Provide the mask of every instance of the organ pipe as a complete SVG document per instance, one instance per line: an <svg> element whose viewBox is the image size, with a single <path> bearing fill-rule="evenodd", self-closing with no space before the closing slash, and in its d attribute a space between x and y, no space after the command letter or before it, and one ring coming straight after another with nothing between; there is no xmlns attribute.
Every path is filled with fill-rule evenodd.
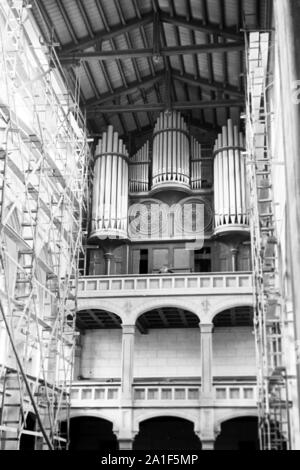
<svg viewBox="0 0 300 470"><path fill-rule="evenodd" d="M214 175L215 197L215 226L217 232L221 232L222 228L229 227L236 229L236 226L248 226L249 222L248 218L247 207L246 168L243 153L245 146L244 136L239 131L237 126L233 126L232 120L228 120L227 126L224 126L215 143L214 152Z"/></svg>
<svg viewBox="0 0 300 470"><path fill-rule="evenodd" d="M187 126L179 113L174 112L161 113L155 125L153 140L152 178L152 190L164 186L173 186L189 188L190 182L190 147Z"/></svg>
<svg viewBox="0 0 300 470"><path fill-rule="evenodd" d="M128 200L128 153L122 140L119 138L118 133L113 131L113 127L109 126L106 132L104 132L96 147L94 169L94 177L92 207L92 220L91 237L103 239L108 238L127 238Z"/></svg>
<svg viewBox="0 0 300 470"><path fill-rule="evenodd" d="M203 172L203 168L202 153L201 144L193 137L191 137L191 173L191 187L193 190L197 190L202 189Z"/></svg>
<svg viewBox="0 0 300 470"><path fill-rule="evenodd" d="M149 141L147 141L145 145L130 159L129 174L129 186L130 192L134 193L141 192L145 192L149 191Z"/></svg>

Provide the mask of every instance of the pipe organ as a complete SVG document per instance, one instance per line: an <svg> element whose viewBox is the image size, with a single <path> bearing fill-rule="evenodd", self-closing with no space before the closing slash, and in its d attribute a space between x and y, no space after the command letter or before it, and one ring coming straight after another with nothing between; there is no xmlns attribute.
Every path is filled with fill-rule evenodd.
<svg viewBox="0 0 300 470"><path fill-rule="evenodd" d="M198 141L188 133L187 126L179 113L174 111L170 113L161 113L156 123L153 136L152 156L150 150L150 141L146 142L138 152L130 158L123 142L110 125L97 144L95 155L92 212L91 238L107 239L106 238L128 239L129 190L132 196L139 193L162 192L168 189L187 192L191 194L214 187L215 231L217 235L229 232L249 231L247 207L246 169L243 154L245 143L243 135L230 119L222 129L222 133L218 135L214 149L204 149ZM163 201L165 196L161 196Z"/></svg>
<svg viewBox="0 0 300 470"><path fill-rule="evenodd" d="M152 172L152 190L161 189L165 187L172 187L189 189L190 185L190 147L188 129L184 120L179 113L174 111L161 113L154 128L153 143Z"/></svg>
<svg viewBox="0 0 300 470"><path fill-rule="evenodd" d="M129 189L131 193L140 192L145 192L149 191L149 165L150 161L149 152L149 141L147 141L145 145L130 159L129 174Z"/></svg>
<svg viewBox="0 0 300 470"><path fill-rule="evenodd" d="M101 239L112 238L127 238L128 212L128 166L129 156L123 141L119 138L118 133L113 131L113 127L109 126L107 132L104 132L96 147L94 169L94 179L92 209L92 220L91 237L96 237Z"/></svg>
<svg viewBox="0 0 300 470"><path fill-rule="evenodd" d="M219 233L230 230L239 230L248 229L249 220L247 210L246 169L245 160L242 153L245 148L245 143L243 134L239 132L238 127L233 125L232 120L228 120L227 126L222 127L222 134L219 134L214 147L214 187L215 209L215 232Z"/></svg>

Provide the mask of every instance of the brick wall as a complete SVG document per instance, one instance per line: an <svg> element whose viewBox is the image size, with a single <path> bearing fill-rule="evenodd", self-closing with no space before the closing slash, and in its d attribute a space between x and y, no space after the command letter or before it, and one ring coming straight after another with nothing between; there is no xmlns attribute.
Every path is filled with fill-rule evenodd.
<svg viewBox="0 0 300 470"><path fill-rule="evenodd" d="M215 328L213 339L213 376L256 376L255 346L254 337L252 333L252 328L246 327L238 327L234 328Z"/></svg>
<svg viewBox="0 0 300 470"><path fill-rule="evenodd" d="M148 335L142 335L137 331L135 338L134 376L138 378L165 377L197 377L201 376L200 353L200 331L196 329L185 329L162 330L150 330ZM216 328L213 339L214 362L213 369L214 375L221 376L225 375L232 376L255 375L255 358L254 339L250 328ZM86 378L110 378L121 377L121 330L88 330L82 338L81 375Z"/></svg>
<svg viewBox="0 0 300 470"><path fill-rule="evenodd" d="M81 339L82 348L81 363L81 375L85 378L112 378L121 376L121 340L122 330L87 330Z"/></svg>
<svg viewBox="0 0 300 470"><path fill-rule="evenodd" d="M193 376L198 377L201 375L200 354L200 329L192 329L182 330L184 329L164 330L149 330L149 334L145 336L138 333L136 336L135 361L135 377L184 377Z"/></svg>

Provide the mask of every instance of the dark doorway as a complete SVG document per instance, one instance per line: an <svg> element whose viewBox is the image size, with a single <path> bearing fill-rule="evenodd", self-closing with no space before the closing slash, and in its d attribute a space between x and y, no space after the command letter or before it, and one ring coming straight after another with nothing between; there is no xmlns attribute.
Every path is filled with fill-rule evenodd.
<svg viewBox="0 0 300 470"><path fill-rule="evenodd" d="M143 249L140 251L140 255L139 272L141 274L148 274L148 249Z"/></svg>
<svg viewBox="0 0 300 470"><path fill-rule="evenodd" d="M221 427L221 433L218 437L215 444L215 450L230 450L251 451L255 451L259 450L258 422L257 418L253 417L245 417L231 420L223 423Z"/></svg>
<svg viewBox="0 0 300 470"><path fill-rule="evenodd" d="M35 450L35 444L36 436L32 435L24 434L22 434L20 440L19 449L22 450ZM36 416L32 413L28 413L26 420L26 423L24 427L24 430L29 431L35 431L36 429Z"/></svg>
<svg viewBox="0 0 300 470"><path fill-rule="evenodd" d="M141 423L139 434L137 435L133 444L133 450L201 450L202 447L199 439L194 432L194 425L189 421L183 419L171 417L160 417L156 418L150 419Z"/></svg>
<svg viewBox="0 0 300 470"><path fill-rule="evenodd" d="M211 248L209 247L205 247L204 249L198 250L194 252L194 262L195 272L198 273L207 273L211 272Z"/></svg>
<svg viewBox="0 0 300 470"><path fill-rule="evenodd" d="M88 417L79 417L70 419L70 442L69 451L80 451L84 450L91 451L111 451L118 450L118 443L116 437L113 432L113 426L111 422L100 418Z"/></svg>

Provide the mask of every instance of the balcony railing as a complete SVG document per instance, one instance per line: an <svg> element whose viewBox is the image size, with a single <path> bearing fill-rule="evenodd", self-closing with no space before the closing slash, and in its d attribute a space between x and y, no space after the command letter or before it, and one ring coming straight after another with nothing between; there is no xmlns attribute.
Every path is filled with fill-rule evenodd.
<svg viewBox="0 0 300 470"><path fill-rule="evenodd" d="M214 273L212 274L179 274L149 275L136 275L84 277L79 279L79 290L78 294L79 298L89 297L93 296L98 297L105 296L120 297L124 296L155 295L165 295L168 291L185 294L229 293L232 291L233 293L252 294L252 273Z"/></svg>
<svg viewBox="0 0 300 470"><path fill-rule="evenodd" d="M154 406L158 404L168 406L195 406L199 405L200 393L200 385L196 384L187 386L182 384L162 385L157 386L152 384L143 384L134 386L134 401L137 406Z"/></svg>
<svg viewBox="0 0 300 470"><path fill-rule="evenodd" d="M255 407L257 396L257 387L254 382L250 382L239 384L235 382L222 382L224 383L214 384L214 397L219 406L222 402L225 406L230 406L234 403L240 404L244 403L249 405L251 404Z"/></svg>
<svg viewBox="0 0 300 470"><path fill-rule="evenodd" d="M153 407L157 406L174 407L196 407L201 405L201 387L199 382L192 382L188 384L179 381L171 384L164 384L152 382L150 383L133 384L133 397L134 407ZM72 385L71 404L73 408L83 407L86 408L104 407L106 408L119 406L121 397L121 383L111 384L92 382L77 382ZM232 381L214 384L214 400L215 406L220 406L233 407L237 406L256 407L256 384L253 382L244 382L240 384Z"/></svg>
<svg viewBox="0 0 300 470"><path fill-rule="evenodd" d="M93 382L77 382L72 384L71 399L71 407L106 407L115 406L119 404L120 398L120 389L121 391L120 382L113 385L109 385L101 383Z"/></svg>

